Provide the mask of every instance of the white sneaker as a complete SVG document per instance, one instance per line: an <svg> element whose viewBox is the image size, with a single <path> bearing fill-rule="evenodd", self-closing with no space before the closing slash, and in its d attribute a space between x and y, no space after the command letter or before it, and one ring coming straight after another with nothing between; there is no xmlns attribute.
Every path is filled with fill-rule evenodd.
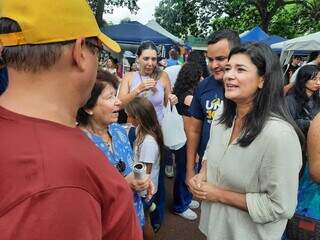
<svg viewBox="0 0 320 240"><path fill-rule="evenodd" d="M174 213L188 220L191 220L192 221L197 219L197 214L195 212L188 208L188 209L181 213Z"/></svg>
<svg viewBox="0 0 320 240"><path fill-rule="evenodd" d="M189 205L190 210L191 209L195 209L199 208L200 204L199 202L195 200L191 200L190 204Z"/></svg>
<svg viewBox="0 0 320 240"><path fill-rule="evenodd" d="M166 165L165 168L165 175L170 178L174 177L174 170L173 165Z"/></svg>

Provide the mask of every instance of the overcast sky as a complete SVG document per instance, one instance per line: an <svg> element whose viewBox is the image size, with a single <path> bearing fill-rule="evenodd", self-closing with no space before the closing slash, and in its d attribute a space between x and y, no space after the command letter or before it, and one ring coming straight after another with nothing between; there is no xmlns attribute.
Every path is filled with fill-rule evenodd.
<svg viewBox="0 0 320 240"><path fill-rule="evenodd" d="M129 10L126 8L115 8L113 14L105 14L103 18L107 21L111 21L115 24L117 24L123 19L129 17L131 20L138 21L143 24L146 24L149 20L154 19L153 14L154 16L155 7L159 4L160 0L138 0L137 3L140 8L137 13L135 16L135 14L131 14Z"/></svg>

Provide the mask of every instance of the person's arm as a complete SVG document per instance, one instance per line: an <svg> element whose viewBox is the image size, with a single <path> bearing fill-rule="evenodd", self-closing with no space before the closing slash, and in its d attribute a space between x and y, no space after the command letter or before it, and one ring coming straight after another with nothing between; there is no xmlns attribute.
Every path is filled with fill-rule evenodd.
<svg viewBox="0 0 320 240"><path fill-rule="evenodd" d="M187 122L186 132L187 140L187 158L186 171L187 169L186 176L186 182L188 183L190 178L194 176L195 174L194 165L195 167L195 162L197 155L197 151L199 144L202 130L202 126L203 122L197 118L191 117Z"/></svg>
<svg viewBox="0 0 320 240"><path fill-rule="evenodd" d="M199 194L200 196L202 192L201 189L201 185L205 182L207 181L207 161L204 159L203 159L200 171L199 172L199 173L190 178L189 181L188 185L190 190L194 196L199 197Z"/></svg>
<svg viewBox="0 0 320 240"><path fill-rule="evenodd" d="M190 179L189 186L190 190L195 197L201 200L205 201L218 202L238 208L247 211L246 196L245 194L226 190L218 187L208 182L207 181L207 161L203 159L201 169L199 173Z"/></svg>
<svg viewBox="0 0 320 240"><path fill-rule="evenodd" d="M223 189L216 186L210 183L206 182L202 182L200 186L201 187L196 187L192 192L195 197L203 201L217 202L237 208L246 211L248 211L246 199L246 194L236 192Z"/></svg>
<svg viewBox="0 0 320 240"><path fill-rule="evenodd" d="M191 95L187 95L184 100L184 104L188 106L190 106L192 102L193 96Z"/></svg>
<svg viewBox="0 0 320 240"><path fill-rule="evenodd" d="M314 120L311 123L308 134L307 143L308 152L309 160L309 167L310 175L313 180L318 183L320 183L320 114L318 114Z"/></svg>
<svg viewBox="0 0 320 240"><path fill-rule="evenodd" d="M178 99L175 95L170 92L172 92L172 88L171 83L169 77L167 73L163 71L161 74L160 80L162 84L164 87L164 104L166 107L169 100L171 104L171 105L175 105L178 101Z"/></svg>
<svg viewBox="0 0 320 240"><path fill-rule="evenodd" d="M189 109L190 116L191 116L187 123L188 124L186 128L187 144L187 152L186 175L186 183L188 184L190 179L195 175L195 171L194 168L197 155L197 151L199 144L202 131L202 127L203 123L202 119L206 118L204 117L202 111L202 106L200 100L199 91L199 87L197 87L194 93Z"/></svg>
<svg viewBox="0 0 320 240"><path fill-rule="evenodd" d="M299 140L294 130L283 130L281 131L274 131L268 142L266 142L266 149L261 164L259 172L259 180L261 188L261 191L257 193L246 193L246 199L248 211L253 221L257 223L263 223L274 222L283 219L288 219L292 217L295 211L297 200L299 177L299 173L302 163L302 152Z"/></svg>

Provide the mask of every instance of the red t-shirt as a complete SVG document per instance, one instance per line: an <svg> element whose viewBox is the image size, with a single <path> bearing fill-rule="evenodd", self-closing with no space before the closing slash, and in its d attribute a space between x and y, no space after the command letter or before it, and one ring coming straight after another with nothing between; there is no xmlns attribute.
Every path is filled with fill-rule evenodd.
<svg viewBox="0 0 320 240"><path fill-rule="evenodd" d="M53 122L29 117L17 114L0 107L0 240L12 239L17 240L73 240L77 239L90 240L102 239L119 240L142 240L141 228L135 213L133 205L132 193L125 180L88 138L79 129L67 127Z"/></svg>

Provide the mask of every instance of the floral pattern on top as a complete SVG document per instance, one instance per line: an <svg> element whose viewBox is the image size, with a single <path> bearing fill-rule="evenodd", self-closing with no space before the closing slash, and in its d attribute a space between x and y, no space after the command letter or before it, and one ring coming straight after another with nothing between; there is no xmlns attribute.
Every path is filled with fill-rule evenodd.
<svg viewBox="0 0 320 240"><path fill-rule="evenodd" d="M124 177L131 173L133 169L133 154L131 146L125 129L119 124L113 123L108 126L108 131L112 139L112 150L108 146L99 135L93 134L89 132L84 130L84 132L95 144L104 154L108 158L110 163L116 168L116 167L120 160L125 163L125 170L121 173ZM139 196L137 192L134 192L134 204L141 226L143 226L145 222L144 218L143 205L141 197Z"/></svg>

